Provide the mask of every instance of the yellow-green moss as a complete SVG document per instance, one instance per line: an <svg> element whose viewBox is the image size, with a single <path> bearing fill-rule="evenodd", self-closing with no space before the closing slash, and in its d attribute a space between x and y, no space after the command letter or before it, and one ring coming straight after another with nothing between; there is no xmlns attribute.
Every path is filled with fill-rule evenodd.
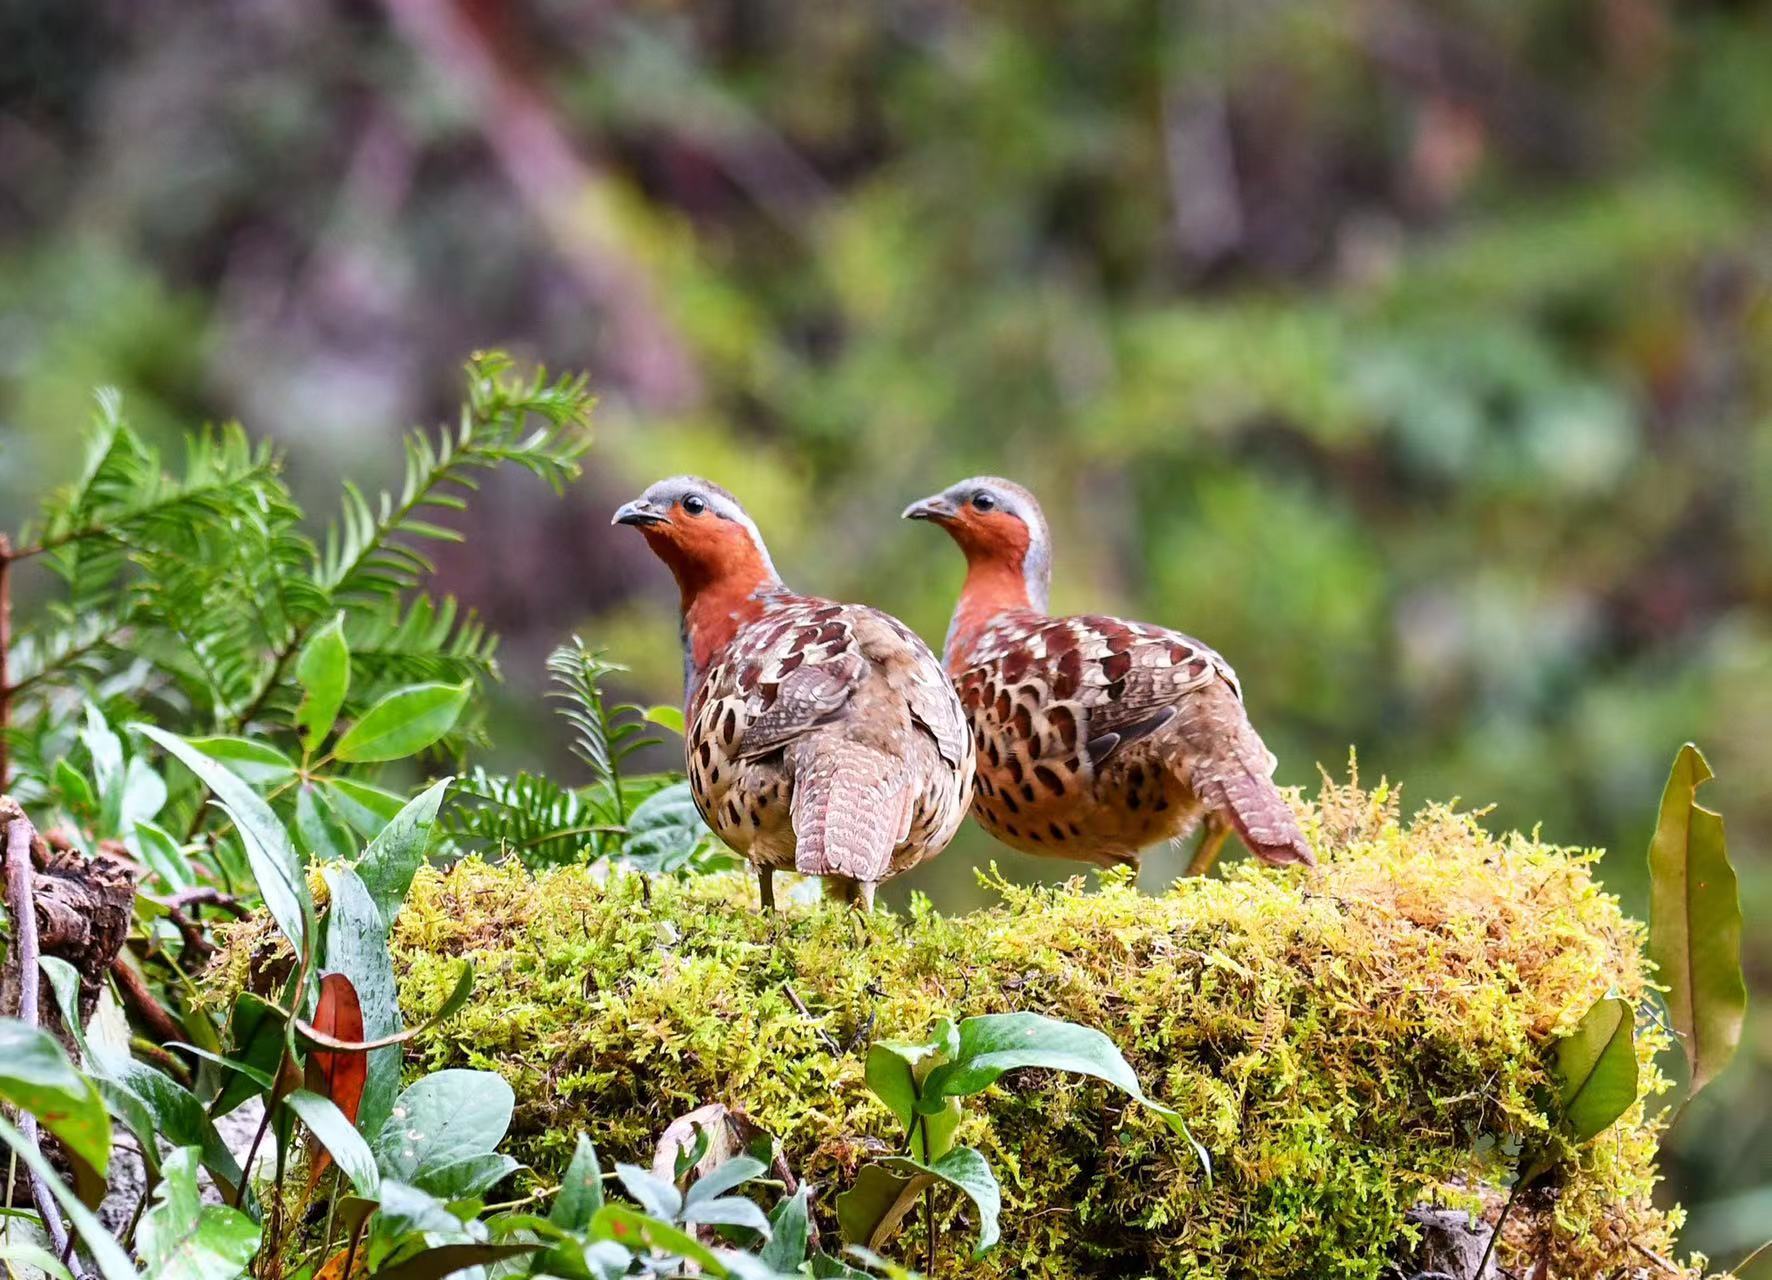
<svg viewBox="0 0 1772 1280"><path fill-rule="evenodd" d="M961 1138L988 1152L1005 1190L1003 1246L963 1274L981 1277L1373 1277L1402 1241L1404 1210L1426 1199L1494 1210L1499 1146L1541 1131L1545 1046L1611 987L1636 1000L1645 990L1641 930L1591 878L1593 855L1485 833L1475 817L1432 806L1402 825L1386 792L1328 786L1302 817L1324 864L1318 877L1237 865L1221 880L1185 881L1155 899L1116 879L1043 891L1003 886L1001 906L953 919L925 907L859 924L847 908L795 904L773 918L756 913L749 884L729 878L652 882L576 868L537 874L475 861L419 878L397 929L396 962L411 1013L435 1006L462 956L473 957L482 976L471 1007L413 1045L412 1068L470 1065L503 1072L520 1100L510 1149L546 1176L562 1167L580 1130L593 1134L606 1158L641 1159L669 1119L710 1100L741 1108L782 1139L794 1168L820 1186L824 1214L859 1162L897 1140L889 1117L863 1086L862 1059L868 1039L919 1037L937 1014L1033 1010L1103 1029L1117 1041L1154 1094L1180 1108L1215 1158L1216 1180L1207 1190L1189 1151L1149 1115L1095 1084L1034 1072L1009 1077L976 1102ZM1679 1215L1651 1206L1657 1128L1638 1105L1543 1193L1530 1196L1508 1236L1517 1261L1548 1254L1559 1277L1633 1274L1672 1254ZM1652 1094L1666 1088L1651 1059L1666 1037L1653 1023L1638 1029L1645 1085ZM242 982L250 942L243 934L224 973Z"/></svg>

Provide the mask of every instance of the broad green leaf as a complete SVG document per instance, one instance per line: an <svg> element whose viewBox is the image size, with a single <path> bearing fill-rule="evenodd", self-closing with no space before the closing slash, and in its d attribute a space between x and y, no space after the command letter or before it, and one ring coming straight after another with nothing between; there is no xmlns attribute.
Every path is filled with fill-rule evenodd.
<svg viewBox="0 0 1772 1280"><path fill-rule="evenodd" d="M0 1240L0 1263L16 1263L23 1267L38 1271L56 1280L74 1280L73 1276L51 1252L38 1246L25 1243L10 1243ZM0 1274L16 1275L18 1267L0 1267Z"/></svg>
<svg viewBox="0 0 1772 1280"><path fill-rule="evenodd" d="M373 1198L380 1193L380 1176L374 1157L367 1143L351 1123L331 1100L305 1090L296 1090L283 1100L303 1121L362 1196Z"/></svg>
<svg viewBox="0 0 1772 1280"><path fill-rule="evenodd" d="M549 1214L549 1220L564 1229L576 1232L584 1230L603 1204L601 1173L595 1148L588 1137L582 1134L578 1138L576 1149Z"/></svg>
<svg viewBox="0 0 1772 1280"><path fill-rule="evenodd" d="M508 1129L514 1106L514 1094L502 1077L493 1072L455 1069L440 1071L420 1079L402 1093L373 1146L385 1175L410 1183L421 1172L433 1170L460 1159L493 1151Z"/></svg>
<svg viewBox="0 0 1772 1280"><path fill-rule="evenodd" d="M723 1161L698 1179L688 1190L684 1198L685 1204L692 1205L714 1198L760 1176L768 1170L762 1161L750 1156L737 1156Z"/></svg>
<svg viewBox="0 0 1772 1280"><path fill-rule="evenodd" d="M272 787L287 781L296 775L296 766L285 754L264 741L226 736L188 738L190 745L248 782L261 787Z"/></svg>
<svg viewBox="0 0 1772 1280"><path fill-rule="evenodd" d="M1638 1080L1634 1038L1634 1016L1630 1003L1621 997L1608 996L1595 1003L1573 1032L1556 1043L1556 1073L1560 1086L1563 1119L1575 1144L1585 1143L1615 1122L1636 1101Z"/></svg>
<svg viewBox="0 0 1772 1280"><path fill-rule="evenodd" d="M230 1017L229 1039L233 1057L248 1070L227 1080L212 1108L217 1117L228 1114L249 1099L268 1091L268 1086L262 1083L276 1072L285 1048L283 1019L263 1000L249 992L242 992L236 998Z"/></svg>
<svg viewBox="0 0 1772 1280"><path fill-rule="evenodd" d="M333 754L338 760L353 763L374 763L414 756L442 738L454 726L469 697L471 681L459 685L423 684L397 690L380 699L339 739Z"/></svg>
<svg viewBox="0 0 1772 1280"><path fill-rule="evenodd" d="M356 856L360 846L353 832L333 811L323 792L314 783L303 781L296 787L295 827L299 845L310 863L344 861Z"/></svg>
<svg viewBox="0 0 1772 1280"><path fill-rule="evenodd" d="M655 1248L695 1263L709 1276L724 1277L729 1273L717 1255L689 1234L671 1225L621 1204L608 1203L600 1210L591 1223L589 1233L593 1240L611 1240L637 1253Z"/></svg>
<svg viewBox="0 0 1772 1280"><path fill-rule="evenodd" d="M1742 918L1736 874L1728 856L1722 817L1697 803L1697 789L1713 775L1702 753L1690 742L1682 747L1670 772L1648 856L1651 884L1649 952L1667 989L1666 1000L1672 1025L1689 1063L1692 1093L1696 1093L1729 1064L1741 1040L1747 1000L1741 960Z"/></svg>
<svg viewBox="0 0 1772 1280"><path fill-rule="evenodd" d="M756 1203L744 1197L735 1195L710 1198L685 1206L680 1221L687 1225L720 1225L740 1227L755 1231L766 1238L770 1231L768 1217Z"/></svg>
<svg viewBox="0 0 1772 1280"><path fill-rule="evenodd" d="M976 1259L988 1252L999 1241L1000 1189L985 1157L972 1148L958 1146L931 1164L904 1157L892 1157L864 1167L853 1190L838 1198L839 1222L845 1241L877 1249L896 1232L921 1190L932 1181L949 1185L972 1199L979 1216L980 1238L972 1256Z"/></svg>
<svg viewBox="0 0 1772 1280"><path fill-rule="evenodd" d="M384 1176L375 1223L376 1233L388 1247L370 1252L372 1265L402 1240L417 1232L457 1235L463 1232L463 1223L437 1198L395 1178Z"/></svg>
<svg viewBox="0 0 1772 1280"><path fill-rule="evenodd" d="M296 852L286 831L266 803L245 781L181 738L151 725L137 724L131 727L173 754L213 792L237 828L266 907L298 954L306 954L307 922L312 916L312 903Z"/></svg>
<svg viewBox="0 0 1772 1280"><path fill-rule="evenodd" d="M924 1046L900 1046L887 1042L876 1042L870 1046L865 1063L865 1080L871 1090L888 1108L908 1132L914 1125L918 1090L914 1075L914 1066L917 1059L905 1050L920 1050Z"/></svg>
<svg viewBox="0 0 1772 1280"><path fill-rule="evenodd" d="M375 1272L376 1280L437 1280L487 1264L536 1252L542 1246L529 1243L492 1244L488 1243L454 1243L434 1246Z"/></svg>
<svg viewBox="0 0 1772 1280"><path fill-rule="evenodd" d="M304 750L311 753L317 749L329 734L343 705L350 684L350 654L343 632L343 616L341 612L309 637L298 658L295 674L304 691L294 716L295 727L299 730Z"/></svg>
<svg viewBox="0 0 1772 1280"><path fill-rule="evenodd" d="M494 1152L468 1156L419 1173L415 1185L447 1202L455 1202L480 1196L523 1166L510 1156Z"/></svg>
<svg viewBox="0 0 1772 1280"><path fill-rule="evenodd" d="M383 826L371 841L358 864L357 871L382 919L391 927L399 913L416 872L423 865L434 829L439 809L453 778L443 778L403 805L395 816Z"/></svg>
<svg viewBox="0 0 1772 1280"><path fill-rule="evenodd" d="M0 1114L0 1143L10 1146L24 1164L42 1179L73 1225L104 1280L138 1280L136 1268L113 1237L65 1184L34 1144L26 1141L24 1135Z"/></svg>
<svg viewBox="0 0 1772 1280"><path fill-rule="evenodd" d="M878 1248L896 1234L904 1219L915 1207L923 1191L936 1182L934 1175L924 1172L904 1172L882 1160L861 1167L850 1188L837 1196L836 1209L840 1233L846 1243Z"/></svg>
<svg viewBox="0 0 1772 1280"><path fill-rule="evenodd" d="M79 735L91 758L92 774L99 803L101 829L105 832L115 832L121 828L125 774L125 765L121 741L112 730L97 706L88 701L85 705L86 724Z"/></svg>
<svg viewBox="0 0 1772 1280"><path fill-rule="evenodd" d="M326 790L336 812L365 840L370 840L382 832L407 803L406 798L399 793L352 778L331 776L315 779Z"/></svg>
<svg viewBox="0 0 1772 1280"><path fill-rule="evenodd" d="M126 835L134 831L139 823L149 821L156 817L164 807L168 793L164 780L146 758L138 755L129 760L125 773L121 809L115 831Z"/></svg>
<svg viewBox="0 0 1772 1280"><path fill-rule="evenodd" d="M152 1118L152 1129L148 1135L136 1134L147 1143L162 1138L175 1146L198 1148L204 1166L217 1180L236 1187L243 1176L235 1156L222 1139L198 1098L164 1073L113 1048L105 1048L96 1041L92 1045L95 1074L109 1098L112 1090L133 1100L129 1105L130 1115L146 1114Z"/></svg>
<svg viewBox="0 0 1772 1280"><path fill-rule="evenodd" d="M197 1181L198 1151L188 1147L176 1150L162 1163L162 1179L155 1192L154 1205L143 1217L136 1232L137 1245L149 1274L160 1280L236 1280L256 1255L260 1239L260 1227L243 1213L228 1206L202 1204Z"/></svg>
<svg viewBox="0 0 1772 1280"><path fill-rule="evenodd" d="M696 808L687 781L663 788L647 798L628 818L628 833L623 843L622 857L639 869L658 874L672 873L687 864L701 843L710 833Z"/></svg>
<svg viewBox="0 0 1772 1280"><path fill-rule="evenodd" d="M365 1038L375 1040L403 1030L386 924L359 875L347 867L328 867L324 874L329 890L330 905L326 919L324 970L345 974L355 989L362 1012ZM401 1051L397 1045L366 1052L367 1079L355 1124L365 1134L377 1134L389 1115L400 1085Z"/></svg>
<svg viewBox="0 0 1772 1280"><path fill-rule="evenodd" d="M133 854L172 891L190 887L195 884L195 876L187 855L177 841L164 829L152 822L143 820L134 823L134 838L129 846Z"/></svg>
<svg viewBox="0 0 1772 1280"><path fill-rule="evenodd" d="M683 1208L683 1198L675 1186L647 1170L634 1165L617 1163L615 1171L624 1188L641 1206L647 1213L662 1219L675 1220Z"/></svg>
<svg viewBox="0 0 1772 1280"><path fill-rule="evenodd" d="M104 1102L94 1084L77 1070L59 1043L45 1031L12 1018L0 1018L0 1098L35 1116L40 1123L101 1175L108 1169L112 1139L111 1126Z"/></svg>
<svg viewBox="0 0 1772 1280"><path fill-rule="evenodd" d="M769 1240L760 1251L759 1261L778 1272L794 1274L806 1260L810 1232L809 1187L803 1182L795 1195L779 1204L770 1219L772 1231Z"/></svg>
<svg viewBox="0 0 1772 1280"><path fill-rule="evenodd" d="M682 708L668 704L648 706L643 713L644 719L649 722L672 731L680 736L685 732L685 720Z"/></svg>

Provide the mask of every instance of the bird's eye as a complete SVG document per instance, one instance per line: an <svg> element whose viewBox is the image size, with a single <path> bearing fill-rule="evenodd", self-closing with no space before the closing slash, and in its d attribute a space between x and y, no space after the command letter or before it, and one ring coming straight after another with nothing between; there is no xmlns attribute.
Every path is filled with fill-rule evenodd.
<svg viewBox="0 0 1772 1280"><path fill-rule="evenodd" d="M975 509L981 512L988 512L994 509L997 504L995 498L989 493L985 491L979 491L972 497L972 504Z"/></svg>
<svg viewBox="0 0 1772 1280"><path fill-rule="evenodd" d="M690 516L700 516L707 508L707 501L699 495L691 493L681 500L682 509Z"/></svg>

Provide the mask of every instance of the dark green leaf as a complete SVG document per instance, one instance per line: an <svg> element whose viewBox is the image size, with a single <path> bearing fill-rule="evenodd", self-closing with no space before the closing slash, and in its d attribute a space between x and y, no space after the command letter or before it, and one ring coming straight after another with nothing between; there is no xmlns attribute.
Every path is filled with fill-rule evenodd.
<svg viewBox="0 0 1772 1280"><path fill-rule="evenodd" d="M375 1272L376 1280L438 1280L471 1268L536 1252L540 1245L526 1243L510 1244L461 1243L435 1246Z"/></svg>
<svg viewBox="0 0 1772 1280"><path fill-rule="evenodd" d="M1573 1032L1556 1043L1556 1072L1560 1086L1563 1119L1574 1143L1584 1143L1606 1129L1630 1107L1637 1097L1637 1062L1634 1044L1634 1017L1629 1001L1610 995L1595 1003Z"/></svg>
<svg viewBox="0 0 1772 1280"><path fill-rule="evenodd" d="M325 871L330 901L326 922L324 969L344 974L355 989L362 1012L365 1039L378 1039L402 1031L403 1025L385 924L360 876L349 868L333 867ZM400 1084L401 1049L392 1046L367 1052L367 1079L355 1122L361 1133L378 1134L391 1109Z"/></svg>
<svg viewBox="0 0 1772 1280"><path fill-rule="evenodd" d="M59 1043L48 1033L12 1018L0 1018L0 1098L35 1116L43 1126L67 1144L68 1148L102 1174L108 1167L112 1139L110 1120L97 1088L71 1062Z"/></svg>
<svg viewBox="0 0 1772 1280"><path fill-rule="evenodd" d="M350 654L343 632L342 612L313 633L304 645L296 665L295 675L305 691L294 717L294 724L300 732L304 751L314 752L329 734L343 705L350 684Z"/></svg>
<svg viewBox="0 0 1772 1280"><path fill-rule="evenodd" d="M371 841L356 869L383 920L391 927L398 915L417 869L424 863L442 800L453 779L444 777L404 805Z"/></svg>
<svg viewBox="0 0 1772 1280"><path fill-rule="evenodd" d="M379 1194L380 1177L374 1157L367 1143L352 1124L331 1100L305 1090L295 1090L283 1100L303 1121L362 1196L373 1198Z"/></svg>
<svg viewBox="0 0 1772 1280"><path fill-rule="evenodd" d="M454 726L469 697L472 683L464 682L458 685L424 684L397 690L380 699L341 738L332 753L338 760L354 763L382 762L414 756L439 740Z"/></svg>
<svg viewBox="0 0 1772 1280"><path fill-rule="evenodd" d="M601 1173L595 1148L588 1137L581 1134L549 1216L550 1221L569 1231L583 1231L603 1204Z"/></svg>
<svg viewBox="0 0 1772 1280"><path fill-rule="evenodd" d="M839 1227L843 1241L876 1249L894 1235L925 1189L936 1182L934 1175L924 1172L900 1172L897 1166L881 1161L862 1166L851 1188L837 1196L836 1208Z"/></svg>
<svg viewBox="0 0 1772 1280"><path fill-rule="evenodd" d="M402 1093L373 1147L386 1175L409 1182L422 1172L433 1171L462 1158L492 1152L509 1127L515 1100L509 1085L494 1072L453 1069L436 1072L417 1081Z"/></svg>
<svg viewBox="0 0 1772 1280"><path fill-rule="evenodd" d="M1728 856L1722 817L1697 803L1697 789L1713 775L1703 755L1690 742L1682 747L1670 772L1648 858L1651 881L1649 952L1667 989L1666 999L1672 1026L1689 1062L1692 1093L1697 1093L1727 1065L1739 1047L1748 998L1741 962L1742 917L1736 874Z"/></svg>
<svg viewBox="0 0 1772 1280"><path fill-rule="evenodd" d="M501 1153L483 1153L465 1157L434 1168L423 1170L417 1175L415 1185L447 1202L453 1202L481 1196L522 1166L514 1159Z"/></svg>
<svg viewBox="0 0 1772 1280"><path fill-rule="evenodd" d="M295 828L299 843L309 862L333 862L349 860L357 855L359 843L349 827L332 809L323 792L314 783L303 781L296 787Z"/></svg>
<svg viewBox="0 0 1772 1280"><path fill-rule="evenodd" d="M157 1280L237 1280L258 1251L260 1229L246 1214L227 1206L202 1204L197 1182L198 1151L183 1146L162 1162L162 1179L155 1192L153 1207L143 1216L136 1233L137 1245L149 1274Z"/></svg>
<svg viewBox="0 0 1772 1280"><path fill-rule="evenodd" d="M698 1179L688 1190L685 1196L685 1203L690 1205L716 1197L762 1175L768 1168L762 1161L748 1156L738 1156L723 1161Z"/></svg>
<svg viewBox="0 0 1772 1280"><path fill-rule="evenodd" d="M246 782L178 736L144 723L132 728L157 743L188 767L216 796L237 827L266 907L299 955L306 951L306 922L312 917L312 903L296 852L287 833L268 805Z"/></svg>
<svg viewBox="0 0 1772 1280"><path fill-rule="evenodd" d="M687 781L666 787L647 798L629 817L627 837L623 845L622 856L640 870L661 874L673 872L686 865L702 842L712 835L696 809Z"/></svg>
<svg viewBox="0 0 1772 1280"><path fill-rule="evenodd" d="M260 740L223 736L186 739L191 746L222 765L238 777L257 786L270 787L283 783L295 776L296 766L288 757L274 747Z"/></svg>
<svg viewBox="0 0 1772 1280"><path fill-rule="evenodd" d="M689 1234L669 1224L620 1204L608 1203L600 1210L591 1223L589 1233L593 1240L610 1240L636 1253L657 1249L695 1263L711 1276L724 1277L728 1273L717 1255Z"/></svg>
<svg viewBox="0 0 1772 1280"><path fill-rule="evenodd" d="M335 811L365 840L373 839L396 817L407 802L405 797L395 792L352 778L330 776L315 779L326 791Z"/></svg>
<svg viewBox="0 0 1772 1280"><path fill-rule="evenodd" d="M192 886L196 881L187 855L177 841L164 829L149 821L137 821L134 826L134 841L130 846L132 851L143 864L164 883L165 887L174 891Z"/></svg>
<svg viewBox="0 0 1772 1280"><path fill-rule="evenodd" d="M908 1132L914 1123L918 1091L913 1068L927 1050L927 1046L898 1045L890 1042L876 1042L870 1046L865 1063L865 1080L871 1090L888 1108Z"/></svg>
<svg viewBox="0 0 1772 1280"><path fill-rule="evenodd" d="M760 1261L778 1272L795 1273L806 1260L810 1232L809 1187L803 1183L794 1196L781 1202L771 1216L772 1235L759 1253Z"/></svg>
<svg viewBox="0 0 1772 1280"><path fill-rule="evenodd" d="M10 1243L0 1240L0 1263L17 1264L24 1268L41 1272L55 1280L74 1280L73 1276L54 1254L38 1246L24 1243ZM17 1274L18 1267L0 1268L0 1273L11 1275Z"/></svg>
<svg viewBox="0 0 1772 1280"><path fill-rule="evenodd" d="M614 1169L623 1186L648 1214L667 1220L675 1220L683 1208L683 1197L672 1184L635 1165L618 1163Z"/></svg>
<svg viewBox="0 0 1772 1280"><path fill-rule="evenodd" d="M11 1147L21 1161L42 1179L65 1212L97 1265L104 1280L138 1280L136 1269L111 1235L96 1218L65 1185L34 1144L27 1142L22 1134L0 1114L0 1141Z"/></svg>
<svg viewBox="0 0 1772 1280"><path fill-rule="evenodd" d="M259 1082L274 1075L280 1062L285 1045L283 1020L265 1001L249 992L242 992L236 999L230 1018L229 1040L232 1051L231 1056L249 1069L250 1073L236 1076L225 1084L212 1109L216 1116L226 1115L250 1098L265 1092L267 1087Z"/></svg>

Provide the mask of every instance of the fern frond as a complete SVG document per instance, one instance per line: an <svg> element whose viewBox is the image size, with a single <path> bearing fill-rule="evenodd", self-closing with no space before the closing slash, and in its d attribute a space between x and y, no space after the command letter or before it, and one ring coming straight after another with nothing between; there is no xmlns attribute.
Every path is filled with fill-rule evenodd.
<svg viewBox="0 0 1772 1280"><path fill-rule="evenodd" d="M129 605L113 610L97 609L78 614L59 602L46 605L44 621L31 631L15 638L11 658L13 681L9 690L15 698L28 693L39 693L101 673L115 656L133 619Z"/></svg>
<svg viewBox="0 0 1772 1280"><path fill-rule="evenodd" d="M350 614L347 635L357 679L370 689L432 681L455 683L471 678L482 684L500 677L496 656L498 640L473 611L463 612L454 598L416 595L403 607L397 605L379 613Z"/></svg>
<svg viewBox="0 0 1772 1280"><path fill-rule="evenodd" d="M455 844L465 851L501 850L516 854L527 866L562 865L601 856L606 844L623 831L613 814L584 793L567 789L545 778L521 772L513 776L493 775L480 768L456 782L442 824Z"/></svg>
<svg viewBox="0 0 1772 1280"><path fill-rule="evenodd" d="M589 447L587 430L592 401L583 376L549 381L540 370L527 381L511 375L512 362L502 354L476 355L467 365L468 399L456 430L414 431L406 438L404 477L398 496L384 490L374 501L347 484L339 520L326 534L316 579L341 602L365 598L393 598L417 585L434 567L420 547L425 542L460 541L459 532L435 522L437 513L460 511L485 472L509 463L539 476L558 492L579 473L579 460Z"/></svg>
<svg viewBox="0 0 1772 1280"><path fill-rule="evenodd" d="M100 393L100 412L82 478L46 502L41 527L24 531L16 559L43 553L68 588L68 605L78 613L94 606L114 590L126 567L129 551L180 540L193 532L249 517L276 489L276 460L268 445L253 446L238 425L190 435L183 478L174 478L164 470L158 453L140 440L121 415L120 401L113 390Z"/></svg>
<svg viewBox="0 0 1772 1280"><path fill-rule="evenodd" d="M640 709L631 705L609 705L601 686L606 677L628 668L603 659L600 653L586 649L582 639L576 636L550 653L545 666L554 687L547 695L559 704L556 708L573 728L572 752L589 766L597 784L607 789L614 800L618 823L626 820L626 808L623 796L622 766L628 757L654 742Z"/></svg>
<svg viewBox="0 0 1772 1280"><path fill-rule="evenodd" d="M178 536L135 552L142 576L135 589L137 619L161 633L161 665L172 672L196 676L200 687L186 690L194 702L210 707L215 726L230 729L244 721L248 707L307 628L330 610L329 598L311 578L317 552L298 527L299 513L280 486L261 495L260 504L219 526L186 528ZM168 661L167 646L183 658Z"/></svg>

